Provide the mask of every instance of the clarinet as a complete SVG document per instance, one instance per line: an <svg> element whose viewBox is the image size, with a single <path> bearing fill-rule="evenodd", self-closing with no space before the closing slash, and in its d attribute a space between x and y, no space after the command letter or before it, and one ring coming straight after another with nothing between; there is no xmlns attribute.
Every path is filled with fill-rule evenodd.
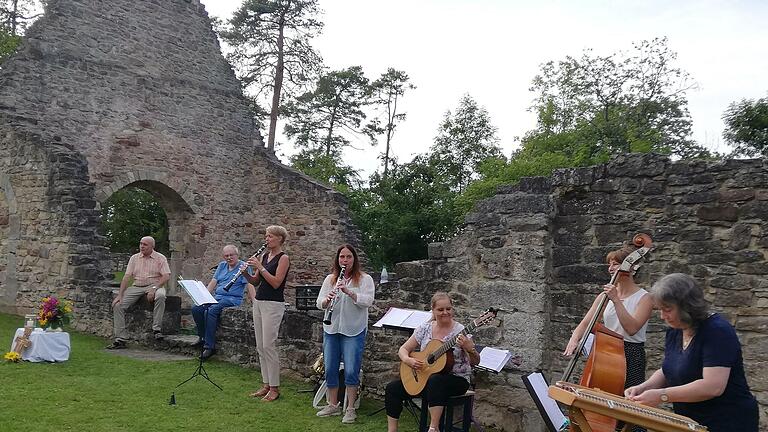
<svg viewBox="0 0 768 432"><path fill-rule="evenodd" d="M337 280L336 285L333 290L336 294L330 302L325 311L323 323L330 326L331 322L334 307L337 301L338 301L340 288L338 287L339 280ZM341 266L340 271L339 278L342 278L342 282L345 272L345 266Z"/></svg>
<svg viewBox="0 0 768 432"><path fill-rule="evenodd" d="M241 268L238 272L227 284L223 289L228 292L232 286L245 270L245 268ZM248 259L255 258L259 255L265 250L267 246L267 242L264 242L262 246L257 250L255 254Z"/></svg>

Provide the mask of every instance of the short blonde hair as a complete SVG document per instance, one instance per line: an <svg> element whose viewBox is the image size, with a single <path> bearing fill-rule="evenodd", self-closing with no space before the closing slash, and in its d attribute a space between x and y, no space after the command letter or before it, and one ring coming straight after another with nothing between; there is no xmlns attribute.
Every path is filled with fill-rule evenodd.
<svg viewBox="0 0 768 432"><path fill-rule="evenodd" d="M287 230L283 227L278 225L271 225L266 228L266 232L273 235L277 236L281 238L281 244L284 244L288 238L288 234Z"/></svg>

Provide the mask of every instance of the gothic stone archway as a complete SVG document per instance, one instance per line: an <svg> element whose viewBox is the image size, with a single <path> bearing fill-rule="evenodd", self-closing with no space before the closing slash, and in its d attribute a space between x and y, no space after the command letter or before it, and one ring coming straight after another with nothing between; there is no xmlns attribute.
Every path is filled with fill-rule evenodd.
<svg viewBox="0 0 768 432"><path fill-rule="evenodd" d="M129 187L135 187L146 191L153 195L165 212L168 220L170 254L168 258L171 271L171 278L167 288L168 294L171 295L177 292L175 281L178 275L182 274L184 265L187 261L190 249L194 249L190 241L190 225L196 214L195 207L189 200L191 197L188 191L188 186L177 179L170 178L166 175L147 172L134 172L122 176L110 185L97 192L96 197L101 204L118 190Z"/></svg>

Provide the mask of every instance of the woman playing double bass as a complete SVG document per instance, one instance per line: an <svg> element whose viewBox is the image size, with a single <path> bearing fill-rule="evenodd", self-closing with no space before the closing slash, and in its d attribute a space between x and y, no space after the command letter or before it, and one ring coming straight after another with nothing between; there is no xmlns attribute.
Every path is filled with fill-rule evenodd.
<svg viewBox="0 0 768 432"><path fill-rule="evenodd" d="M625 389L642 383L645 379L646 362L644 345L646 337L646 330L648 321L652 313L653 301L648 292L637 285L633 278L634 268L626 273L620 273L613 284L605 284L602 292L609 300L603 309L602 314L604 325L609 329L623 336L626 361L626 377L624 385ZM574 331L563 353L566 357L573 355L581 339L585 333L601 302L602 295L598 295L587 313ZM608 267L608 272L613 276L618 270L621 263L633 252L634 248L628 246L606 254L606 260ZM634 431L643 430L635 427Z"/></svg>

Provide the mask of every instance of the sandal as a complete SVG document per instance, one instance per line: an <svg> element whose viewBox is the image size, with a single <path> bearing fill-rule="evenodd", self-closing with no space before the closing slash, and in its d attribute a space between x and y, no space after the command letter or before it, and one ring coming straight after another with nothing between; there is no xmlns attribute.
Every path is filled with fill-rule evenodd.
<svg viewBox="0 0 768 432"><path fill-rule="evenodd" d="M260 398L265 397L268 393L270 389L269 385L264 385L262 388L256 391L249 394L250 397Z"/></svg>
<svg viewBox="0 0 768 432"><path fill-rule="evenodd" d="M274 390L269 390L267 394L262 398L262 401L269 402L275 401L279 398L280 394L278 391Z"/></svg>

